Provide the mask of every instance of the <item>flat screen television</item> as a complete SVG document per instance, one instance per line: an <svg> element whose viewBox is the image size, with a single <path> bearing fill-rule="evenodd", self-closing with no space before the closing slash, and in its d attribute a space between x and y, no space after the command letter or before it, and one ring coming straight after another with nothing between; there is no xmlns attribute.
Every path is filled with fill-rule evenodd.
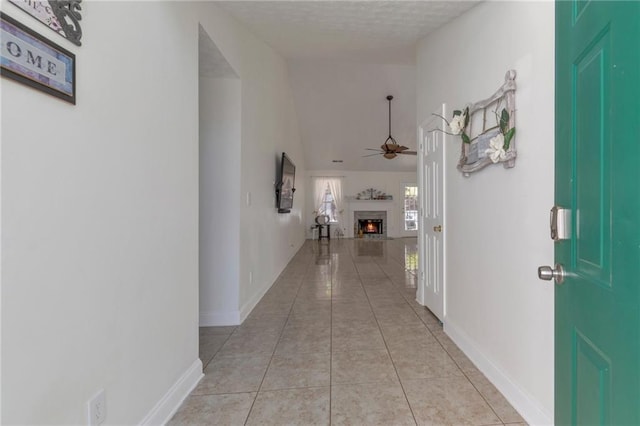
<svg viewBox="0 0 640 426"><path fill-rule="evenodd" d="M287 155L283 152L282 154L276 188L276 198L278 213L289 213L293 205L293 198L295 190L295 165Z"/></svg>

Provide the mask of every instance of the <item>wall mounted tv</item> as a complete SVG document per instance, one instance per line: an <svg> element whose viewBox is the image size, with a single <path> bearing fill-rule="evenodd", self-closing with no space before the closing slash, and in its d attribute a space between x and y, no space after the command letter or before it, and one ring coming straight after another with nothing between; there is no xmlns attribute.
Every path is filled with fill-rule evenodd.
<svg viewBox="0 0 640 426"><path fill-rule="evenodd" d="M283 152L280 164L276 187L276 198L278 213L289 213L293 205L293 198L295 190L295 165L287 155Z"/></svg>

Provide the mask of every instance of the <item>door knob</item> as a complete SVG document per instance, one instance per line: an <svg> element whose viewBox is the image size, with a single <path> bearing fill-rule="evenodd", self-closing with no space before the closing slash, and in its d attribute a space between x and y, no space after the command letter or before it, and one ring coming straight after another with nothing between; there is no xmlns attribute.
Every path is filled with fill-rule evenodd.
<svg viewBox="0 0 640 426"><path fill-rule="evenodd" d="M434 232L442 232L442 226L440 225L436 226L434 226L433 229Z"/></svg>
<svg viewBox="0 0 640 426"><path fill-rule="evenodd" d="M564 281L566 274L564 267L560 264L556 264L554 268L547 266L540 266L538 269L538 275L539 279L549 281L553 279L557 285L561 285Z"/></svg>

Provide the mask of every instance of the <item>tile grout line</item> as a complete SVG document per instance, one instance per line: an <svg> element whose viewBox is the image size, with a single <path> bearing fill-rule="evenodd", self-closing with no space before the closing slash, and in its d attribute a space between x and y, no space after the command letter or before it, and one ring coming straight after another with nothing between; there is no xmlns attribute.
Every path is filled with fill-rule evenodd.
<svg viewBox="0 0 640 426"><path fill-rule="evenodd" d="M388 356L391 361L395 373L399 383L413 419L415 424L418 424L414 413L401 380L387 344L386 340L383 333L379 322L370 300L369 295L367 292L363 282L359 270L356 268L358 272L358 276L360 277L361 285L365 294L366 299L373 314L380 333L382 337ZM385 271L380 268L387 278L389 278Z"/></svg>
<svg viewBox="0 0 640 426"><path fill-rule="evenodd" d="M442 343L423 320L418 316L425 326L429 332L434 338L438 344L447 354L455 364L458 368L462 374L469 382L482 398L499 420L504 426L504 422L498 414L493 407L485 397L484 395L477 387L470 378L468 373L461 367L460 363L456 360Z"/></svg>
<svg viewBox="0 0 640 426"><path fill-rule="evenodd" d="M228 335L227 335L225 340L224 341L205 365L203 365L203 373L211 362L217 355L235 331L235 330L237 327Z"/></svg>
<svg viewBox="0 0 640 426"><path fill-rule="evenodd" d="M501 417L496 411L492 405L485 396L470 378L467 372L463 370L462 371L462 367L461 370L465 377L469 382L472 386L478 393L485 402L487 405L500 421L504 426L505 423Z"/></svg>
<svg viewBox="0 0 640 426"><path fill-rule="evenodd" d="M309 267L311 260L307 261L307 268L306 268L304 276L301 278L297 288L296 293L288 313L287 318L281 330L277 340L270 357L269 362L266 368L259 386L256 392L256 394L249 410L248 410L246 418L244 424L246 426L261 390L265 379L275 355L276 350L284 332L285 327L289 320L292 311L301 288L307 275ZM304 246L299 250L296 254L300 252ZM273 286L273 283L270 288L270 290Z"/></svg>
<svg viewBox="0 0 640 426"><path fill-rule="evenodd" d="M329 292L330 299L329 338L329 425L333 425L332 418L333 387L343 384L334 383L332 378L333 366L333 345L334 327L337 323L334 319L334 303L339 302L335 298L339 296L339 292L334 291L339 282L339 275L336 269L341 256L348 256L350 260L357 279L358 288L361 289L365 298L357 301L347 297L348 305L353 307L358 306L366 300L370 311L382 336L384 344L414 421L417 422L414 410L410 403L396 364L390 353L390 346L382 330L380 321L386 321L384 313L385 301L378 308L378 313L372 304L372 300L379 304L378 298L384 299L385 293L376 294L376 286L367 286L357 265L367 269L367 262L355 263L356 246L357 240L353 240L348 244L337 244L335 254L329 246L328 277L331 286ZM292 274L291 287L286 282L282 289L282 297L291 300L287 315L277 337L275 345L259 385L256 391L251 391L216 393L209 393L193 396L202 397L213 395L244 394L255 392L253 400L244 420L244 425L248 424L259 395L272 391L284 391L300 389L322 389L326 386L291 386L274 389L263 389L266 377L273 363L279 345L283 340L284 332L288 324L295 326L293 311L297 303L305 304L313 296L303 293L303 288L310 283L322 283L314 278L314 274L320 273L324 275L322 265L314 272L313 265L318 259L317 245L314 240L301 248L298 253L304 252L302 258L297 260ZM473 370L467 371L462 369L462 365L466 365L464 358L458 357L459 361L452 356L457 345L451 346L447 341L441 325L435 324L426 313L421 312L422 306L411 301L411 273L414 281L417 277L405 267L405 281L400 273L393 264L386 262L383 266L377 265L384 278L388 280L384 285L390 297L399 293L402 298L394 302L404 307L408 304L412 311L418 318L427 331L435 340L434 344L439 345L454 363L464 378L470 382L475 391L479 393L482 399L489 407L499 421L489 424L494 425L522 424L520 423L506 423L497 412L485 396L471 379L476 374ZM223 347L232 336L241 336L238 325L230 333L225 335L224 341L205 365L205 370L219 354ZM400 253L398 246L385 250L386 258L402 265L401 256L392 255ZM377 381L366 381L355 383L344 383L344 385L381 383ZM375 256L367 255L364 260L375 261ZM346 273L349 280L352 272L350 268ZM398 245L396 241L392 244ZM370 278L375 279L376 275ZM388 318L393 321L393 317ZM402 323L397 324L402 327Z"/></svg>
<svg viewBox="0 0 640 426"><path fill-rule="evenodd" d="M429 332L436 340L441 347L449 356L456 365L460 371L478 393L485 402L500 421L504 425L505 423L484 395L473 382L469 376L469 374L463 369L458 361L456 361L444 345L440 341L435 335L421 316L417 314L416 310L407 299L404 293L401 294L405 300L416 314L420 320L425 326ZM405 264L405 271L409 271L410 273L412 272L407 269ZM412 274L417 277L413 272ZM383 337L384 340L384 334Z"/></svg>
<svg viewBox="0 0 640 426"><path fill-rule="evenodd" d="M329 426L333 425L332 424L332 401L333 393L332 395L333 382L332 378L333 358L333 292L334 280L333 261L334 260L330 259L330 280L331 286L330 293L331 297L330 312L330 319L329 324L330 328L329 351ZM329 248L330 246L330 240L328 240Z"/></svg>

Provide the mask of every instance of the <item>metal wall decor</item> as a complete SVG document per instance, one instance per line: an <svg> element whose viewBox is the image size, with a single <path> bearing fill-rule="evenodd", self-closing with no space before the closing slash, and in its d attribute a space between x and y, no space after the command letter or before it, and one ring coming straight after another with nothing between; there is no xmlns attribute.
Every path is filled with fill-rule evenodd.
<svg viewBox="0 0 640 426"><path fill-rule="evenodd" d="M73 43L79 46L81 45L82 30L80 26L81 14L82 9L80 4L83 0L9 0L9 1Z"/></svg>
<svg viewBox="0 0 640 426"><path fill-rule="evenodd" d="M358 193L355 197L356 200L391 200L394 198L390 195L388 195L381 191L377 190L373 188L370 188L365 190Z"/></svg>

